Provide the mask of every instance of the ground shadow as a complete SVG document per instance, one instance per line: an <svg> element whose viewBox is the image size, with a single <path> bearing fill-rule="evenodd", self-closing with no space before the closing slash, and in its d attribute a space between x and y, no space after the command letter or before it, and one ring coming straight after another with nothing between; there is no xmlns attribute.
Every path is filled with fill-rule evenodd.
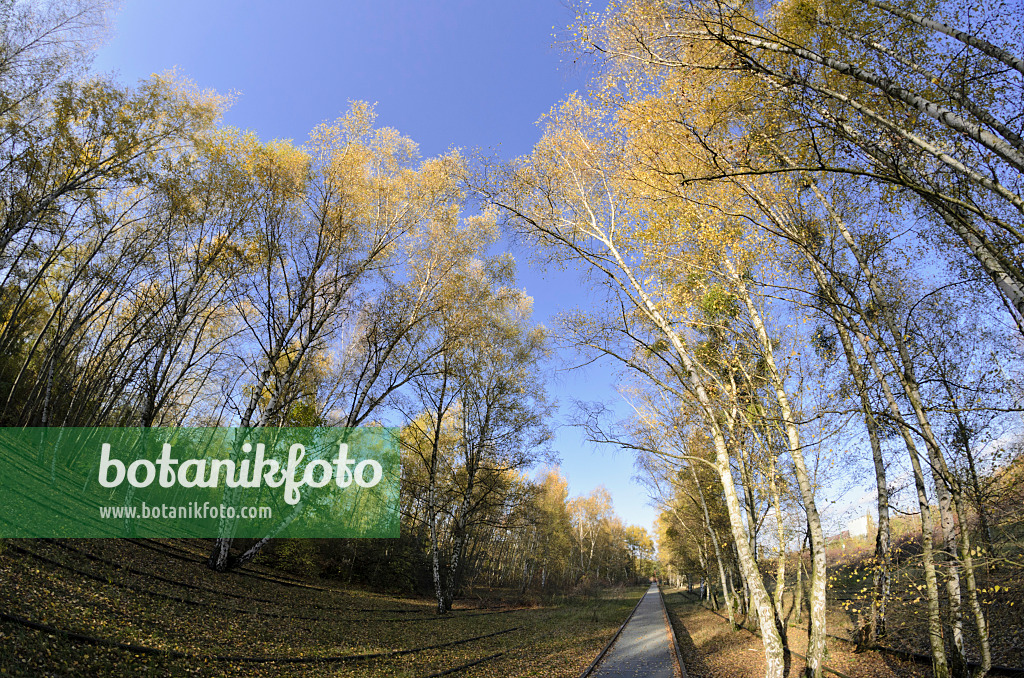
<svg viewBox="0 0 1024 678"><path fill-rule="evenodd" d="M686 673L689 678L712 678L714 674L697 649L685 626L674 608L686 609L691 606L695 606L699 604L680 592L675 592L666 596L666 608L676 636Z"/></svg>

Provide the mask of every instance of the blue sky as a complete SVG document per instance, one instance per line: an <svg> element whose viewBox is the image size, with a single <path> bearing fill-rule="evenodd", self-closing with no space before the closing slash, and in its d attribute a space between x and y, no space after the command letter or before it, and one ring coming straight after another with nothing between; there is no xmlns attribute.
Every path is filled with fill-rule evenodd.
<svg viewBox="0 0 1024 678"><path fill-rule="evenodd" d="M423 156L440 154L452 147L493 149L506 159L529 152L541 134L535 121L568 93L585 87L587 74L561 46L574 15L560 0L373 0L270 2L255 0L176 0L172 2L124 0L108 42L99 50L93 67L129 82L174 68L202 88L240 94L224 119L227 124L256 131L262 139L292 139L301 143L316 124L342 115L351 99L375 103L379 125L393 127L419 144ZM655 517L644 490L631 481L633 460L630 453L596 449L584 442L576 428L559 428L555 445L573 494L585 494L601 483L611 491L617 513L627 522L650 528ZM529 264L529 253L512 250L520 264L520 282L535 299L535 320L552 327L557 312L591 302L573 274L543 271ZM570 399L621 401L611 386L615 376L610 365L598 363L580 371L562 372L550 386L566 412Z"/></svg>
<svg viewBox="0 0 1024 678"><path fill-rule="evenodd" d="M501 146L509 155L527 153L536 139L535 121L565 94L581 86L581 76L553 45L555 31L562 35L573 14L557 0L521 0L511 3L459 0L353 0L341 2L298 1L283 9L283 3L239 0L154 2L127 0L117 18L113 37L101 51L95 65L102 70L115 69L130 80L175 67L199 84L222 92L239 91L242 95L226 119L231 124L256 130L265 138L292 138L301 142L316 123L341 115L353 98L377 103L380 124L394 127L420 144L424 156L442 153L450 147Z"/></svg>

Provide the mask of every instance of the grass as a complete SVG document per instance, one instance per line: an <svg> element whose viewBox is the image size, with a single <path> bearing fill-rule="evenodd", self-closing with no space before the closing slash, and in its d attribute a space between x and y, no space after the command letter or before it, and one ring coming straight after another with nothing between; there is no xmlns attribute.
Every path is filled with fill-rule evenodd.
<svg viewBox="0 0 1024 678"><path fill-rule="evenodd" d="M215 574L202 565L201 545L188 543L158 545L111 540L75 540L66 549L52 542L10 539L0 547L0 611L63 630L116 642L183 653L191 657L160 656L89 644L0 620L0 675L217 676L424 676L503 652L500 657L466 669L459 676L576 676L591 661L643 593L643 588L617 589L552 605L491 610L462 605L445 618L437 619L430 599L399 597L298 580L267 568L251 567L244 573ZM209 660L216 655L289 658L364 655L450 643L495 633L500 634L460 644L393 657L326 663L255 663Z"/></svg>

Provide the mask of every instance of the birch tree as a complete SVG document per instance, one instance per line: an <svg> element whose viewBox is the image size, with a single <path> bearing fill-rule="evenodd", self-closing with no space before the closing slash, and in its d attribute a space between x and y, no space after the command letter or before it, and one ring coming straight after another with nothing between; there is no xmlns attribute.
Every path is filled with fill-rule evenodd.
<svg viewBox="0 0 1024 678"><path fill-rule="evenodd" d="M910 202L949 236L942 241L964 250L1012 307L1011 314L1020 326L1022 306L1021 246L1021 174L1024 170L1021 122L1018 111L1024 85L1019 47L1006 42L1019 28L1019 17L1005 5L976 8L985 16L969 18L982 31L964 26L967 16L955 3L942 3L928 10L871 0L856 0L844 3L778 2L765 11L744 4L638 2L623 5L601 27L585 21L581 33L595 49L643 68L697 70L760 85L761 93L748 104L766 113L766 124L744 142L749 151L767 139L786 149L796 162L780 163L769 154L750 154L750 166L719 168L718 176L765 175L807 170L860 177Z"/></svg>
<svg viewBox="0 0 1024 678"><path fill-rule="evenodd" d="M774 607L754 563L731 468L730 451L720 409L708 391L712 380L693 352L692 333L700 329L678 304L670 304L666 289L651 278L660 251L655 229L635 220L643 210L622 178L623 159L616 154L614 139L601 133L600 115L578 101L570 100L557 111L532 156L513 164L490 199L505 214L508 225L553 256L581 260L594 274L603 278L624 318L636 323L648 337L652 333L663 341L671 360L665 360L665 368L673 377L669 384L650 371L643 372L660 386L693 399L705 418L714 444L718 473L724 489L734 541L760 622L770 676L781 675L784 670L783 643L775 624ZM632 366L631 354L616 354L612 349L609 354ZM656 340L644 338L637 343L652 347Z"/></svg>
<svg viewBox="0 0 1024 678"><path fill-rule="evenodd" d="M310 360L324 352L346 327L355 329L366 284L385 270L398 250L403 237L432 220L457 214L458 191L454 190L448 161L427 162L418 167L415 145L391 129L373 129L373 110L365 104L355 104L350 112L336 122L315 128L305 149L279 142L268 144L249 157L249 170L255 178L254 218L245 228L239 243L244 260L240 282L246 292L239 297L241 376L227 394L241 428L281 425L291 406L304 394L297 380ZM218 539L210 558L210 566L218 571L229 567L230 538ZM230 564L238 565L253 558L266 540L260 540ZM344 415L352 424L369 414L365 409L356 416Z"/></svg>
<svg viewBox="0 0 1024 678"><path fill-rule="evenodd" d="M546 350L543 329L527 326L531 300L510 286L512 269L507 259L482 260L469 256L445 284L445 304L431 321L436 348L429 369L413 379L413 395L404 400L409 420L404 444L422 468L426 492L426 515L430 536L432 567L438 614L448 613L465 577L467 551L473 527L487 516L490 508L503 500L503 480L510 474L543 460L549 410L538 371Z"/></svg>

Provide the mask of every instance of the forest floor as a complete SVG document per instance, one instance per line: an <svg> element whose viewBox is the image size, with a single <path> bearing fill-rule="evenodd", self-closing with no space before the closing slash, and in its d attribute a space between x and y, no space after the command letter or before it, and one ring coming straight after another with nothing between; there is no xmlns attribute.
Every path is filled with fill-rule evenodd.
<svg viewBox="0 0 1024 678"><path fill-rule="evenodd" d="M459 602L451 614L438 618L431 599L380 594L321 580L299 579L264 565L251 565L238 572L218 574L206 569L201 543L143 540L0 540L0 675L35 676L93 675L126 676L319 676L420 677L446 674L456 668L459 676L578 676L620 626L644 591L642 587L613 589L543 605L500 592ZM761 640L747 631L730 631L726 620L699 605L685 590L666 589L666 600L688 673L693 678L753 678L765 675ZM826 665L852 678L929 675L929 669L882 652L854 652L853 644L830 639ZM1021 622L1012 604L1020 589L1013 585L1010 601L1000 600L989 609L995 619L997 662L1015 665ZM853 630L851 613L840 604L829 609L830 632L846 636ZM893 623L901 648L917 650L913 625ZM791 626L790 641L793 651L805 654L806 632ZM837 563L833 575L858 572L857 558ZM794 655L790 675L799 676L805 662ZM905 616L898 603L893 610L893 622ZM847 588L852 582L839 575L835 583Z"/></svg>
<svg viewBox="0 0 1024 678"><path fill-rule="evenodd" d="M689 678L759 678L765 675L765 660L761 638L746 630L731 631L727 620L699 604L695 595L687 593L685 589L665 589L665 599ZM830 639L828 645L827 666L851 678L879 678L891 676L931 676L930 668L879 652L855 652L852 644ZM797 629L791 628L789 638L791 650L806 656L807 636ZM802 675L805 664L804 660L793 655L788 677L796 678Z"/></svg>
<svg viewBox="0 0 1024 678"><path fill-rule="evenodd" d="M194 545L152 540L1 540L0 545L0 675L35 676L93 675L126 676L432 676L462 667L459 676L578 676L615 632L644 592L644 588L618 588L553 605L512 606L495 599L458 604L452 613L439 618L430 599L399 597L340 587L329 582L300 580L264 566L248 566L240 572L217 574L203 566L203 553Z"/></svg>
<svg viewBox="0 0 1024 678"><path fill-rule="evenodd" d="M1024 667L1024 576L1019 549L1010 543L999 558L978 566L976 572L979 600L988 624L993 664L1009 667ZM894 540L892 553L894 563L887 617L887 634L881 641L887 647L924 654L929 653L927 616L925 612L925 580L920 561L921 547L918 535L905 535ZM828 555L828 628L830 634L850 639L856 637L856 627L866 623L870 613L872 541L864 539L847 543L848 548L834 549ZM964 633L968 661L980 662L978 636L965 593L964 602ZM789 581L785 597L791 624L794 582ZM943 584L940 603L944 617L948 612Z"/></svg>

